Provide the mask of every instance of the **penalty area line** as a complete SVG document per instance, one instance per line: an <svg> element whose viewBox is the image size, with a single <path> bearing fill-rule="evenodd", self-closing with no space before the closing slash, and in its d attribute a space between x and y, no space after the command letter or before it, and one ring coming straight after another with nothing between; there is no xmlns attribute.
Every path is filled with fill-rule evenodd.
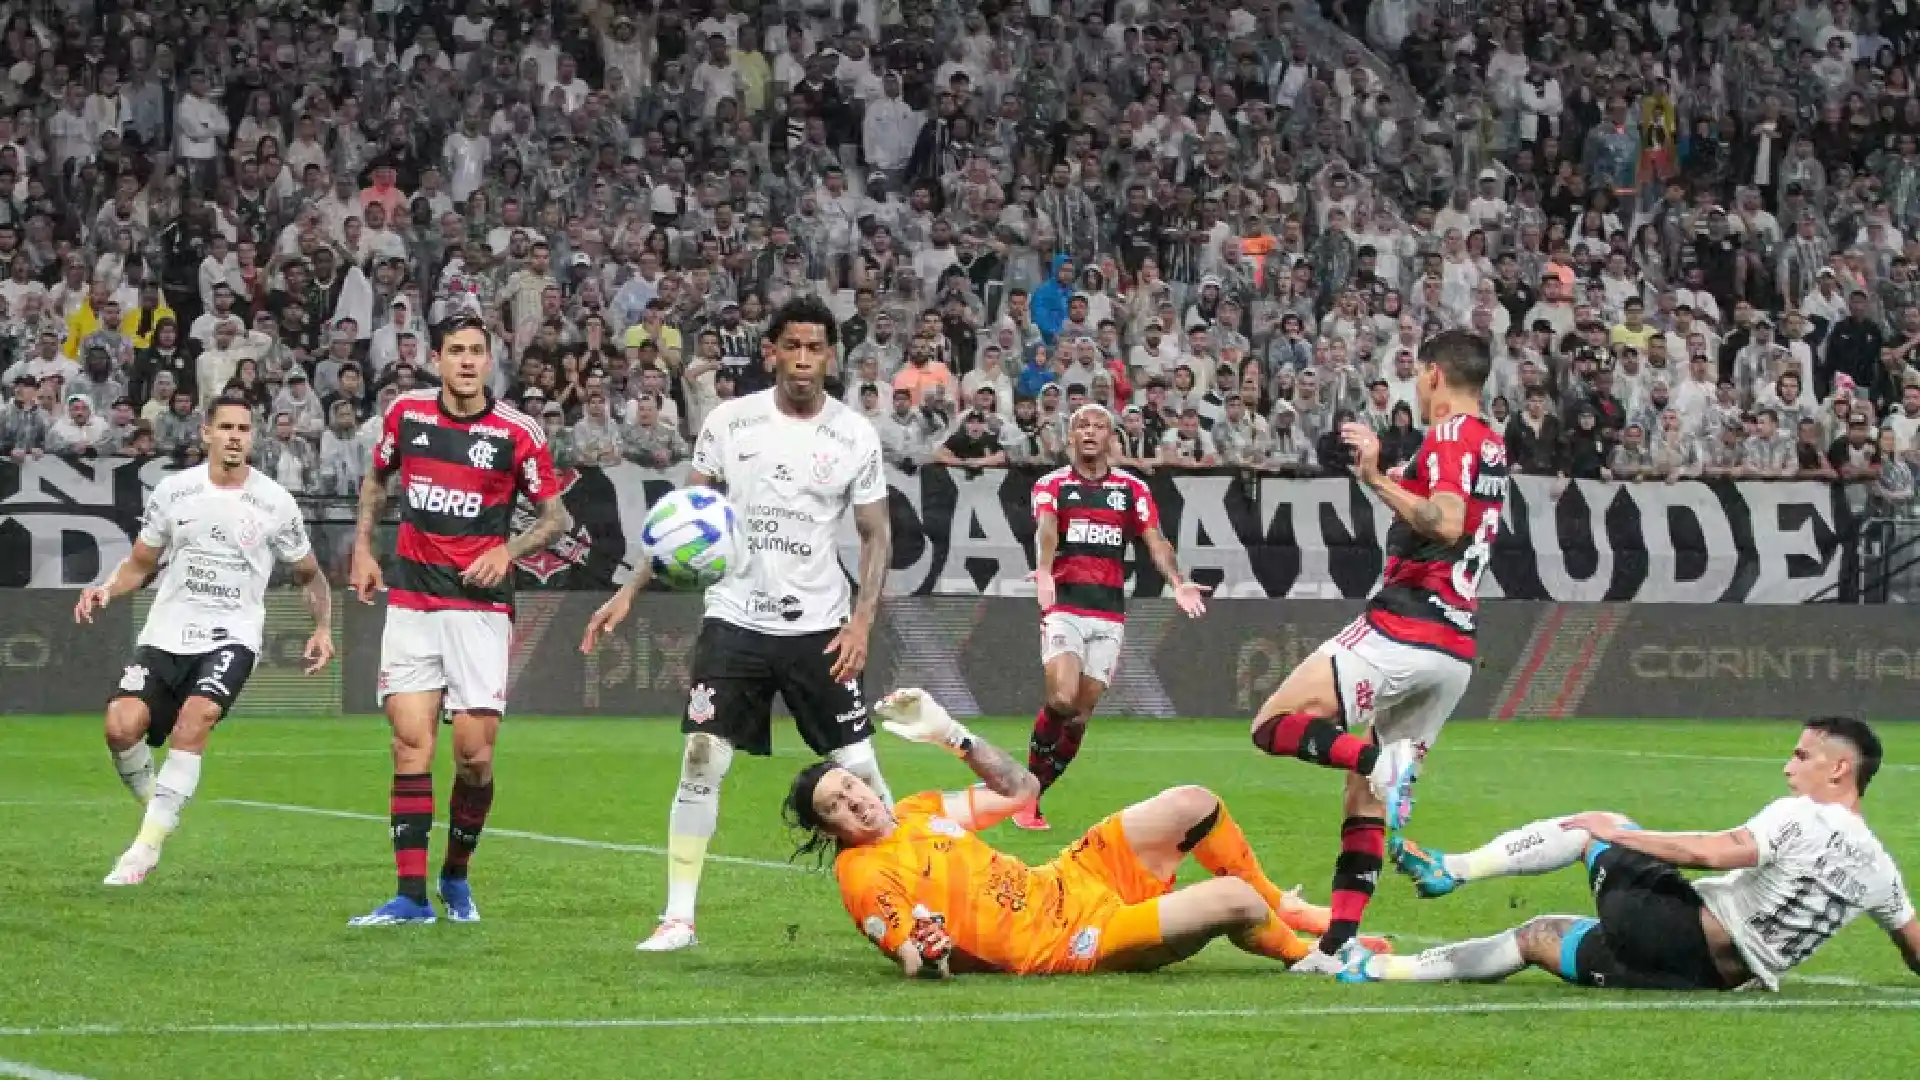
<svg viewBox="0 0 1920 1080"><path fill-rule="evenodd" d="M596 840L496 827L489 825L485 834L489 837L500 837L593 850L667 857L667 850L657 846ZM389 817L359 812L244 799L213 800L220 805L354 821L388 823ZM797 864L733 856L710 854L705 857L708 862L745 866L761 869L805 873L817 873L813 868ZM436 823L435 829L445 829L445 823Z"/></svg>
<svg viewBox="0 0 1920 1080"><path fill-rule="evenodd" d="M35 1028L0 1028L0 1038L63 1038L144 1036L307 1035L368 1033L548 1030L597 1030L982 1024L1096 1024L1260 1019L1345 1018L1379 1016L1490 1016L1530 1014L1678 1012L1710 1013L1811 1011L1841 1009L1920 1010L1920 999L1869 999L1717 998L1699 999L1609 999L1431 1004L1369 1004L1227 1009L994 1012L973 1013L825 1015L771 1015L611 1018L506 1018L494 1020L232 1023L151 1026L93 1025ZM47 1072L7 1074L30 1080L85 1080Z"/></svg>

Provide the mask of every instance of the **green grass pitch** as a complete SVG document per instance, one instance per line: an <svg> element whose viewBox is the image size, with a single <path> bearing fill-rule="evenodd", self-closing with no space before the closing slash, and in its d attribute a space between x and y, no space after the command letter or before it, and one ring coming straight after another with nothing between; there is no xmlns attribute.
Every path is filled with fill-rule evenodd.
<svg viewBox="0 0 1920 1080"><path fill-rule="evenodd" d="M1534 972L1502 987L1351 987L1284 973L1219 943L1188 964L1154 975L1041 980L972 977L941 985L905 983L850 925L828 877L791 866L776 806L804 752L788 729L773 760L738 758L725 789L719 835L703 886L699 949L677 955L635 955L663 900L665 827L681 739L668 722L511 718L501 736L495 813L473 867L484 924L349 930L344 922L390 896L387 735L380 719L250 720L238 715L215 736L200 792L158 871L139 889L109 891L98 883L137 827L138 812L113 775L94 718L0 718L0 1076L45 1080L368 1080L789 1078L815 1071L853 1078L1229 1077L1616 1080L1626 1077L1891 1077L1920 1075L1920 988L1867 919L1848 929L1777 996L1678 997L1578 991ZM1412 835L1441 848L1470 846L1525 820L1592 807L1623 810L1652 828L1732 827L1784 790L1778 768L1796 733L1791 723L1454 723L1430 758ZM996 828L992 842L1033 862L1048 857L1104 813L1172 784L1203 783L1226 797L1273 878L1324 901L1339 820L1337 775L1256 754L1239 722L1100 721L1047 809L1056 829L1043 837ZM1401 935L1404 948L1506 928L1536 913L1589 911L1579 873L1489 883L1428 903L1390 875L1369 913L1369 928ZM1868 797L1869 817L1898 860L1920 861L1920 730L1886 730L1891 764ZM882 760L896 793L960 785L966 774L944 754L887 740ZM1005 747L1024 744L1024 722L981 723L977 729ZM450 775L442 751L441 818Z"/></svg>

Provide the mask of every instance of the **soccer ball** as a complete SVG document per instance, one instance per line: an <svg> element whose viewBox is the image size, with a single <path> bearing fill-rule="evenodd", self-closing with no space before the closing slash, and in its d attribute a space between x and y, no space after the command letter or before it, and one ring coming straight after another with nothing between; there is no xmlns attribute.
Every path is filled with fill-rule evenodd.
<svg viewBox="0 0 1920 1080"><path fill-rule="evenodd" d="M717 582L739 564L735 513L723 494L707 487L689 487L673 491L656 502L648 511L641 533L641 544L655 577L675 588L703 588Z"/></svg>

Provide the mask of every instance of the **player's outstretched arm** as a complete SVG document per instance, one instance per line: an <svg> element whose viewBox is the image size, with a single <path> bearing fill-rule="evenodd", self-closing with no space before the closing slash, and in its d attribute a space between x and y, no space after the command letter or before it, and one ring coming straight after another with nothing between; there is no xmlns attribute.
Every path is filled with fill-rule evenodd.
<svg viewBox="0 0 1920 1080"><path fill-rule="evenodd" d="M1752 832L1745 827L1719 832L1660 832L1622 828L1613 816L1602 814L1584 814L1564 819L1562 828L1586 830L1594 839L1639 852L1681 868L1722 871L1750 868L1759 865L1761 852Z"/></svg>
<svg viewBox="0 0 1920 1080"><path fill-rule="evenodd" d="M1204 598L1211 588L1184 580L1179 570L1175 551L1158 526L1146 530L1142 535L1153 566L1168 585L1177 605L1188 617L1198 617L1206 612Z"/></svg>
<svg viewBox="0 0 1920 1080"><path fill-rule="evenodd" d="M635 596L649 584L652 578L652 567L647 559L641 558L628 582L619 588L613 596L597 609L590 618L584 633L580 649L583 654L592 654L601 635L611 633L628 617Z"/></svg>
<svg viewBox="0 0 1920 1080"><path fill-rule="evenodd" d="M886 731L909 741L941 746L962 759L982 782L982 786L945 796L944 815L970 830L984 829L1031 805L1038 799L1042 789L1035 775L1013 757L969 731L921 689L905 688L888 695L874 706Z"/></svg>
<svg viewBox="0 0 1920 1080"><path fill-rule="evenodd" d="M75 609L76 623L89 624L95 612L106 607L112 600L143 588L158 571L161 552L143 541L136 539L128 556L117 565L104 583L84 590Z"/></svg>

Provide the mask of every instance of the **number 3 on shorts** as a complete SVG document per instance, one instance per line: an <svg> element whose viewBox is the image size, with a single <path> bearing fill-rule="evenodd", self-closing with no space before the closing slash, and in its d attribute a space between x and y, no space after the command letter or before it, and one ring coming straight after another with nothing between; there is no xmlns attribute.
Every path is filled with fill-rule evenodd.
<svg viewBox="0 0 1920 1080"><path fill-rule="evenodd" d="M1466 599L1476 598L1479 583L1489 564L1492 546L1498 532L1501 516L1497 509L1484 512L1472 537L1472 541L1459 561L1454 564L1452 571L1452 583L1455 593Z"/></svg>

